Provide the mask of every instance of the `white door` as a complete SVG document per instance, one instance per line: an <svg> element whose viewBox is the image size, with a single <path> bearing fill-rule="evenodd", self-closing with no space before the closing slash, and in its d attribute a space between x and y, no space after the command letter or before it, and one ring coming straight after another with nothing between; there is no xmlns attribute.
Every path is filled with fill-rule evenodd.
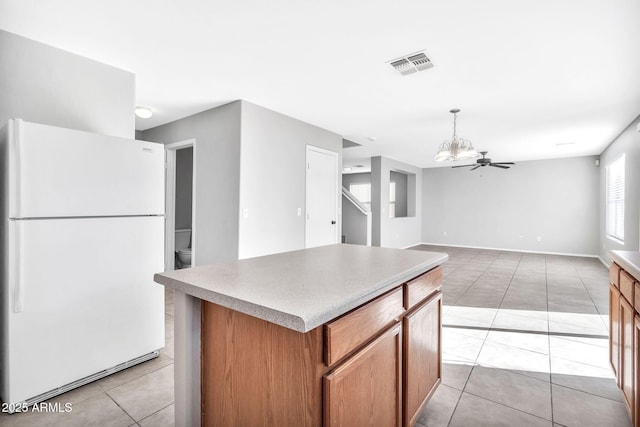
<svg viewBox="0 0 640 427"><path fill-rule="evenodd" d="M307 146L306 196L306 233L305 246L308 248L338 243L338 203L339 199L338 172L338 157L337 153L310 146Z"/></svg>

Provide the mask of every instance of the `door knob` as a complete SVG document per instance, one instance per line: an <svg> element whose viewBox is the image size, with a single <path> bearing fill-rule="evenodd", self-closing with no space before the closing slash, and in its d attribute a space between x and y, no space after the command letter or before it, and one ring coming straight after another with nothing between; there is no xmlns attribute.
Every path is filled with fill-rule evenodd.
<svg viewBox="0 0 640 427"><path fill-rule="evenodd" d="M335 219L334 221L333 219L331 222L332 225L335 225L336 223Z"/></svg>

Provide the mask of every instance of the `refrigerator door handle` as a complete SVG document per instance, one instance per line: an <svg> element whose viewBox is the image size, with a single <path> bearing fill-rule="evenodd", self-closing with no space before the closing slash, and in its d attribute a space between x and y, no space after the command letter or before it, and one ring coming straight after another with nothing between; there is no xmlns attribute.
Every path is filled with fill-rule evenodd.
<svg viewBox="0 0 640 427"><path fill-rule="evenodd" d="M14 259L10 263L12 270L10 284L13 283L14 293L14 306L13 311L16 313L21 313L24 309L24 286L22 278L22 274L23 270L22 266L23 262L22 243L22 229L20 221L10 220L10 234L11 248L10 252L13 256Z"/></svg>

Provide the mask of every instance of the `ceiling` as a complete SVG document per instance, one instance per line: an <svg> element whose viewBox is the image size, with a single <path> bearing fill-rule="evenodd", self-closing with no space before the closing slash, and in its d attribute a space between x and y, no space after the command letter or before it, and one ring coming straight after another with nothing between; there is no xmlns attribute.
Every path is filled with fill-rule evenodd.
<svg viewBox="0 0 640 427"><path fill-rule="evenodd" d="M136 104L152 107L155 115L149 119L136 119L136 128L143 130L241 98L338 133L362 146L344 150L344 165L368 164L367 157L381 155L421 167L444 166L432 160L440 143L452 134L451 108L459 108L458 136L471 140L477 150L487 150L494 161L515 161L599 154L640 112L640 0L449 0L433 1L345 0L339 1L281 0L185 0L181 1L121 0L97 1L75 0L0 0L0 28L137 74ZM423 49L435 67L403 77L387 63L393 59Z"/></svg>

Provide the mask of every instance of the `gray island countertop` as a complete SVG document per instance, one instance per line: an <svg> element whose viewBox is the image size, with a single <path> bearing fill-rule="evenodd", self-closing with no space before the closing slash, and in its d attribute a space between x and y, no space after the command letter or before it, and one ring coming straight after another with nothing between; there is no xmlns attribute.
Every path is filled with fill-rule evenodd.
<svg viewBox="0 0 640 427"><path fill-rule="evenodd" d="M359 306L405 282L445 262L449 257L444 253L406 250L343 244L337 244L224 263L214 264L156 274L153 280L172 289L301 332L307 332Z"/></svg>

